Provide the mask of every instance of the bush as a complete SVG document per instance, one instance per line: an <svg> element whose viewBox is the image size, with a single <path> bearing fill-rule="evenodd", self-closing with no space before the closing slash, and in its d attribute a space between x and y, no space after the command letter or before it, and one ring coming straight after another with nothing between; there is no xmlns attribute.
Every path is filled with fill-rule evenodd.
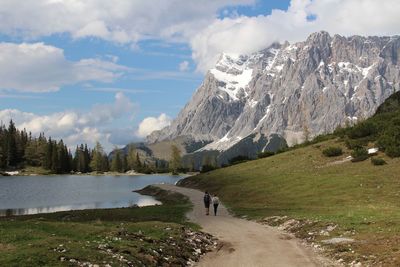
<svg viewBox="0 0 400 267"><path fill-rule="evenodd" d="M345 141L344 141L347 148L350 149L362 148L364 146L368 145L368 140L362 139L354 139L346 138Z"/></svg>
<svg viewBox="0 0 400 267"><path fill-rule="evenodd" d="M341 138L345 137L346 133L346 132L348 129L349 128L345 128L340 125L334 130L333 135L336 136L341 137Z"/></svg>
<svg viewBox="0 0 400 267"><path fill-rule="evenodd" d="M250 161L249 157L241 155L240 155L238 156L237 156L233 158L232 157L229 161L229 163L232 165L248 161L249 159Z"/></svg>
<svg viewBox="0 0 400 267"><path fill-rule="evenodd" d="M359 123L350 129L348 133L348 136L353 139L361 138L373 135L376 133L377 133L377 128L374 123L373 123L369 121L365 121Z"/></svg>
<svg viewBox="0 0 400 267"><path fill-rule="evenodd" d="M400 155L400 126L394 125L385 130L384 132L379 138L377 142L379 147L389 156L392 157L399 157Z"/></svg>
<svg viewBox="0 0 400 267"><path fill-rule="evenodd" d="M366 160L369 156L368 157L368 153L367 149L363 148L356 148L351 154L352 158L353 156L352 162L357 162Z"/></svg>
<svg viewBox="0 0 400 267"><path fill-rule="evenodd" d="M371 158L371 163L374 165L385 165L386 163L386 161L384 159L380 158Z"/></svg>
<svg viewBox="0 0 400 267"><path fill-rule="evenodd" d="M258 154L258 158L264 158L269 157L275 155L275 152L267 151L263 152L261 152Z"/></svg>
<svg viewBox="0 0 400 267"><path fill-rule="evenodd" d="M321 152L327 157L332 157L339 156L343 154L342 148L338 147L329 147L325 149Z"/></svg>

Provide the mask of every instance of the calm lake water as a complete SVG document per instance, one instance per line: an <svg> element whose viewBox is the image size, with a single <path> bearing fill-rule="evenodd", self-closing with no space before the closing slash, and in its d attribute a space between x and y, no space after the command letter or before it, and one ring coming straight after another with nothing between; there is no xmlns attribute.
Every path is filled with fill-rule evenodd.
<svg viewBox="0 0 400 267"><path fill-rule="evenodd" d="M161 204L150 196L143 196L131 191L139 189L151 184L163 183L174 184L183 177L179 176L159 175L131 176L85 176L64 175L60 176L18 176L0 177L0 216L13 215L21 215L53 212L70 210L104 208L127 207L134 205L143 206Z"/></svg>

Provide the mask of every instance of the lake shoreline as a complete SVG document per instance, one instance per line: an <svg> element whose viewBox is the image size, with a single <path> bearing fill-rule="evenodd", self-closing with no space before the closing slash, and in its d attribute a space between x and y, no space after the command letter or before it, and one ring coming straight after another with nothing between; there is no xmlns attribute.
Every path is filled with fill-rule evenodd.
<svg viewBox="0 0 400 267"><path fill-rule="evenodd" d="M109 172L99 173L95 172L85 173L78 173L80 172L74 173L55 174L53 173L39 173L25 172L22 170L19 170L15 171L0 171L0 177L21 176L65 176L69 175L78 176L145 176L160 175L180 176L184 176L184 178L191 176L197 175L199 173L197 172L180 173L176 175L171 174L171 172L167 173L153 173L149 174L133 172L120 173L118 172Z"/></svg>
<svg viewBox="0 0 400 267"><path fill-rule="evenodd" d="M216 248L217 243L213 237L200 231L198 226L188 222L185 215L191 208L191 204L185 196L154 188L148 192L164 204L160 205L138 208L119 208L70 211L22 216L4 217L0 218L0 228L3 232L0 236L0 266L41 266L45 261L48 266L63 266L68 265L90 266L99 265L120 266L122 262L130 266L184 266L189 262L193 263L199 261L201 255Z"/></svg>
<svg viewBox="0 0 400 267"><path fill-rule="evenodd" d="M9 176L0 178L0 212L2 216L9 215L42 214L60 211L110 208L114 208L134 206L146 206L158 204L152 197L140 195L131 191L138 190L152 184L164 184L162 183L174 184L179 180L188 176L187 174L177 176L157 174L153 175L84 175L58 175L52 176L48 175L28 176Z"/></svg>

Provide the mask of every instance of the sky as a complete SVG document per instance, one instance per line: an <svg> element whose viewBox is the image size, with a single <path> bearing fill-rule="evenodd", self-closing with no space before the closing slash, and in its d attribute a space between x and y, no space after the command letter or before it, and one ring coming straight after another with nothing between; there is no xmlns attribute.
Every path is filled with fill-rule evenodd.
<svg viewBox="0 0 400 267"><path fill-rule="evenodd" d="M0 120L6 124L12 118L19 128L25 128L37 136L41 131L52 138L63 139L71 148L83 142L91 146L99 140L108 152L114 147L142 140L153 131L168 126L202 83L203 76L215 63L222 52L245 54L252 53L267 47L274 42L288 41L293 42L304 40L312 32L324 30L332 34L351 35L399 35L400 21L397 16L400 11L400 1L395 0L169 0L0 0Z"/></svg>

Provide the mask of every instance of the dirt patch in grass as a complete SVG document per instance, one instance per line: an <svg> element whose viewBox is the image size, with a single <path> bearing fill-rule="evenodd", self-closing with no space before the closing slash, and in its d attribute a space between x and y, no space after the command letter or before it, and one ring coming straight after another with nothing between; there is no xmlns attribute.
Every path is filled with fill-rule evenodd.
<svg viewBox="0 0 400 267"><path fill-rule="evenodd" d="M6 244L0 243L0 252L10 252L15 250L16 248L15 246L8 244Z"/></svg>

